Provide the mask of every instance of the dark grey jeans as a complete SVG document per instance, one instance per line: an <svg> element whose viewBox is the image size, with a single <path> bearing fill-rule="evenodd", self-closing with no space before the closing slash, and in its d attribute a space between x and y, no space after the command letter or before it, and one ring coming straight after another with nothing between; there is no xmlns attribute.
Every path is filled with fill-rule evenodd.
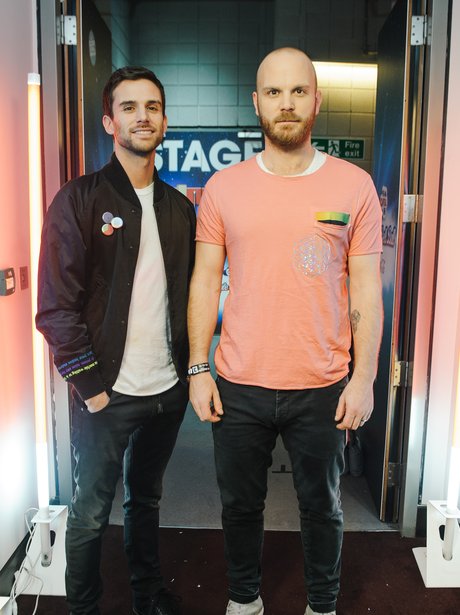
<svg viewBox="0 0 460 615"><path fill-rule="evenodd" d="M334 417L339 397L348 379L324 388L303 390L273 390L260 387L235 384L218 377L217 382L225 414L220 422L213 424L214 445L217 475L223 508L222 514L230 598L236 602L249 603L258 597L261 578L261 558L263 542L263 514L267 489L267 472L272 463L272 452L279 434L291 459L294 483L299 503L302 545L304 553L304 571L310 605L316 612L327 612L335 609L339 586L343 524L339 487L344 465L343 455L346 433L335 428Z"/></svg>
<svg viewBox="0 0 460 615"><path fill-rule="evenodd" d="M95 615L99 613L97 602L103 590L99 570L102 535L107 525L116 488L122 469L125 489L124 516L125 547L131 570L131 585L134 592L154 594L162 587L158 549L159 521L159 502L162 492L162 479L182 422L188 399L188 387L178 382L173 388L159 395L136 397L113 392L108 407L92 415L81 402L73 401L71 439L75 462L74 474L76 486L68 518L66 538L66 553L67 561L66 580L67 602L73 615Z"/></svg>

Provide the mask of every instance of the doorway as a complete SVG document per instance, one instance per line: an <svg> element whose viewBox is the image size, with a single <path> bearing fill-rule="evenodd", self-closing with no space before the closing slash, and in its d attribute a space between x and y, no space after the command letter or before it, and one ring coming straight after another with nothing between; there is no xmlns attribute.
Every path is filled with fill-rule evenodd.
<svg viewBox="0 0 460 615"><path fill-rule="evenodd" d="M210 152L218 140L226 144L219 150L213 149L217 166L254 153L262 146L250 99L257 63L272 47L287 43L309 49L307 41L314 20L303 4L302 23L289 43L282 35L287 22L280 18L281 4L272 0L252 2L172 2L115 0L111 3L68 0L66 10L76 13L79 39L76 47L68 51L68 90L79 103L70 115L69 141L78 146L68 149L68 164L74 175L101 167L110 154L110 143L105 137L96 112L104 82L114 68L131 63L143 64L155 70L165 86L172 144L163 143L160 172L198 203L206 161L209 169ZM376 387L376 408L374 419L360 434L361 449L364 457L363 476L346 475L343 480L343 500L348 529L393 529L397 527L407 451L407 420L408 388L395 385L396 364L409 363L412 336L410 324L414 315L409 298L415 284L416 222L404 222L403 196L418 180L417 167L400 153L409 152L411 161L420 159L418 132L422 110L417 103L427 79L423 72L425 52L410 45L411 18L415 10L415 2L399 0L391 13L381 35L382 59L385 53L385 41L391 41L391 53L397 53L397 75L391 78L399 107L395 129L393 178L395 189L391 188L391 203L385 202L384 186L378 187L387 219L393 221L394 233L386 245L393 252L385 260L386 271L392 272L381 368ZM162 518L163 525L217 528L220 524L220 506L213 467L212 439L208 425L202 425L189 410L165 479ZM282 446L277 445L271 470L266 515L267 529L298 529L297 504L291 480L289 460ZM334 117L318 128L317 142L333 140L339 144L343 136L337 120L345 114L343 96L334 101L328 98L328 110ZM373 28L366 23L366 46L360 52L368 65L374 62L369 35ZM179 175L188 156L188 172L195 172L192 185ZM333 29L330 3L324 3L323 25L327 16L331 35ZM375 127L381 132L390 121L382 114ZM388 2L388 11L374 18L382 26L393 2ZM332 2L342 16L342 33L344 20L342 2ZM113 520L120 519L120 503L114 505ZM198 132L201 136L198 145L192 145Z"/></svg>

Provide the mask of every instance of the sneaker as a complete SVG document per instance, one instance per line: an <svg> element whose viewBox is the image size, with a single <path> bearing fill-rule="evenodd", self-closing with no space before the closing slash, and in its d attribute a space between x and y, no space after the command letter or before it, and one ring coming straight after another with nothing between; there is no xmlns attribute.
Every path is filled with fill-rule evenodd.
<svg viewBox="0 0 460 615"><path fill-rule="evenodd" d="M308 605L306 611L305 610L305 615L336 615L336 611L335 610L327 613L319 613L311 609L310 605Z"/></svg>
<svg viewBox="0 0 460 615"><path fill-rule="evenodd" d="M165 589L161 589L158 594L153 596L146 594L134 594L133 605L133 611L134 615L181 615L180 602L180 598L174 595Z"/></svg>
<svg viewBox="0 0 460 615"><path fill-rule="evenodd" d="M262 600L259 596L256 600L252 602L247 604L243 604L235 602L231 600L229 601L227 606L226 615L263 615L264 611Z"/></svg>

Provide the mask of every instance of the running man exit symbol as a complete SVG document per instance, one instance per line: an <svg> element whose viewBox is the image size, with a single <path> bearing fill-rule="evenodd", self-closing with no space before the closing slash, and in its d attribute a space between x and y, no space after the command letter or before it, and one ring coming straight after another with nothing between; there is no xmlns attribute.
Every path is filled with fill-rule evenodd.
<svg viewBox="0 0 460 615"><path fill-rule="evenodd" d="M340 141L338 140L334 140L330 139L328 143L328 154L337 157L341 156L340 155Z"/></svg>

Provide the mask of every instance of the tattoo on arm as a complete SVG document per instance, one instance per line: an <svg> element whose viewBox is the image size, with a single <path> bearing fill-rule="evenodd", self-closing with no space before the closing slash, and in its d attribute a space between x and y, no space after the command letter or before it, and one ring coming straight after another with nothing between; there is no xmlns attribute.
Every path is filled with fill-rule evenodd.
<svg viewBox="0 0 460 615"><path fill-rule="evenodd" d="M361 315L359 311L355 309L351 314L350 319L353 333L356 333L358 326L358 324L361 318Z"/></svg>

